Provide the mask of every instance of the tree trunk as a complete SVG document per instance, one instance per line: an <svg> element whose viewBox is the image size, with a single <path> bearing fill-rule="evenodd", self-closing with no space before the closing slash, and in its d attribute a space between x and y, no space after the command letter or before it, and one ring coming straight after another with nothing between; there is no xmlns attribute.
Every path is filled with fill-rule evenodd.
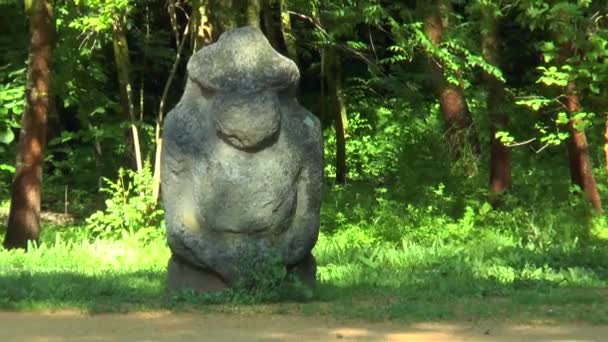
<svg viewBox="0 0 608 342"><path fill-rule="evenodd" d="M261 7L259 2L263 0L208 0L208 7L210 11L211 20L216 26L219 34L238 27L247 26L251 26L261 28L260 17Z"/></svg>
<svg viewBox="0 0 608 342"><path fill-rule="evenodd" d="M124 18L117 18L113 24L113 47L119 85L123 110L130 120L131 128L131 134L133 153L135 160L137 172L141 172L143 168L139 137L134 110L133 94L130 77L130 71L131 73L129 50L125 31L124 30Z"/></svg>
<svg viewBox="0 0 608 342"><path fill-rule="evenodd" d="M605 163L605 167L607 175L608 175L608 114L606 118L606 119L604 135L604 146L603 150L604 150Z"/></svg>
<svg viewBox="0 0 608 342"><path fill-rule="evenodd" d="M298 54L297 41L296 36L292 29L291 17L285 4L283 4L282 9L281 15L282 31L283 35L287 48L289 58L291 58L299 67L300 63Z"/></svg>
<svg viewBox="0 0 608 342"><path fill-rule="evenodd" d="M241 0L207 0L206 9L206 13L213 28L212 36L212 40L216 41L222 33L233 29L237 27L237 16L233 12L235 11L233 3L237 1L243 1Z"/></svg>
<svg viewBox="0 0 608 342"><path fill-rule="evenodd" d="M213 40L217 39L221 33L231 30L238 27L247 26L251 26L261 28L260 17L261 11L260 0L208 0L206 3L206 13L213 28Z"/></svg>
<svg viewBox="0 0 608 342"><path fill-rule="evenodd" d="M490 134L491 148L489 188L492 202L496 200L498 196L510 187L512 182L511 173L511 150L496 138L496 132L501 131L506 129L508 125L508 118L505 112L505 98L506 96L504 86L501 81L492 75L486 73L484 76L487 87L488 94L487 101L487 107L490 118ZM482 50L484 57L488 63L498 68L500 63L499 58L499 52L497 28L498 26L497 19L494 14L494 5L487 5L482 8Z"/></svg>
<svg viewBox="0 0 608 342"><path fill-rule="evenodd" d="M341 63L339 54L332 47L326 47L322 52L322 56L324 68L325 79L327 86L327 96L329 97L331 105L330 110L331 114L334 118L336 137L336 183L341 184L345 184L347 179L346 152L346 133L347 125L346 108L343 97Z"/></svg>
<svg viewBox="0 0 608 342"><path fill-rule="evenodd" d="M238 0L232 3L237 5L233 7L236 10L233 12L237 13L237 26L251 26L261 28L260 21L260 15L261 9L260 4L260 0Z"/></svg>
<svg viewBox="0 0 608 342"><path fill-rule="evenodd" d="M567 109L570 115L570 119L567 126L571 136L568 140L568 149L569 165L572 183L578 185L585 193L592 206L598 214L602 212L602 206L594 175L591 161L589 155L588 146L586 136L584 130L577 128L580 122L573 116L581 109L576 91L575 82L571 81L567 84L566 93L562 98L561 102Z"/></svg>
<svg viewBox="0 0 608 342"><path fill-rule="evenodd" d="M283 0L263 0L262 10L263 26L265 34L273 48L285 56L293 59L288 49L283 30L282 20L283 6Z"/></svg>
<svg viewBox="0 0 608 342"><path fill-rule="evenodd" d="M262 21L265 34L274 48L282 54L296 63L296 65L300 65L294 36L290 34L291 30L291 23L289 14L286 12L285 7L284 0L263 0L262 11Z"/></svg>
<svg viewBox="0 0 608 342"><path fill-rule="evenodd" d="M461 86L450 83L443 72L443 66L436 60L431 57L429 60L430 69L443 116L447 126L447 131L448 143L453 156L456 160L463 156L468 143L475 154L480 154L480 145L475 127ZM432 0L428 1L424 1L421 5L425 11L424 30L429 39L433 44L437 45L441 42L444 31L448 24L444 22L445 14L451 10L450 5L441 0Z"/></svg>
<svg viewBox="0 0 608 342"><path fill-rule="evenodd" d="M46 141L47 118L50 104L50 88L52 51L55 37L55 28L52 1L48 0L33 1L30 16L30 26L31 38L29 56L29 69L26 96L26 108L22 120L22 127L19 137L16 171L12 188L11 204L9 214L7 232L3 243L5 248L27 248L28 241L38 241L40 233L40 220L41 192L44 152Z"/></svg>

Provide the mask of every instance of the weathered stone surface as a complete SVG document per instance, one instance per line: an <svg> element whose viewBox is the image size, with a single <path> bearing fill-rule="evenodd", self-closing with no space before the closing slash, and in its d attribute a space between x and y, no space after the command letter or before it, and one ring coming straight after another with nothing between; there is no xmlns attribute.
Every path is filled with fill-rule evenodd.
<svg viewBox="0 0 608 342"><path fill-rule="evenodd" d="M323 170L323 151L320 124L317 118L298 104L291 92L300 75L295 64L275 51L258 29L246 27L223 34L218 42L197 52L188 63L189 79L182 99L168 115L164 125L162 156L162 198L164 203L169 246L174 254L187 263L215 273L228 285L255 285L255 269L279 258L288 270L307 263L318 236ZM306 268L314 284L314 265Z"/></svg>
<svg viewBox="0 0 608 342"><path fill-rule="evenodd" d="M251 94L266 90L280 90L290 87L295 86L299 79L299 72L295 63L276 52L271 46L261 31L246 27L223 33L218 42L199 51L188 63L188 72L190 78L208 90L234 93Z"/></svg>

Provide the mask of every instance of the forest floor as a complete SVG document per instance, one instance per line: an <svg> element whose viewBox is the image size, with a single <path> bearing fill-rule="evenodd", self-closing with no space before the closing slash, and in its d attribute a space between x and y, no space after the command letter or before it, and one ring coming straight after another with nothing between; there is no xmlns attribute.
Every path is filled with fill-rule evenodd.
<svg viewBox="0 0 608 342"><path fill-rule="evenodd" d="M312 317L277 315L240 315L160 312L88 315L73 311L56 312L0 312L0 341L39 342L68 341L147 341L224 341L338 341L342 340L361 341L547 341L605 341L608 336L608 326L580 324L556 325L537 324L533 325L521 325L502 322L450 323L412 323L382 322L372 323L354 320L342 320Z"/></svg>

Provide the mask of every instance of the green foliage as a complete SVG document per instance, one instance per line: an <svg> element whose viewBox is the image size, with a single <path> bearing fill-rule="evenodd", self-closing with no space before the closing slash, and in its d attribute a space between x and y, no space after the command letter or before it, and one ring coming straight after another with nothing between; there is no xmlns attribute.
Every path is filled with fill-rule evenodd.
<svg viewBox="0 0 608 342"><path fill-rule="evenodd" d="M338 210L332 222L326 227L326 231L335 235L336 240L347 239L349 244L360 247L371 246L377 243L387 243L396 246L406 243L413 243L429 246L435 243L459 244L479 238L481 230L476 226L479 209L468 205L464 210L462 217L458 218L451 217L445 209L451 205L452 198L445 192L445 186L441 184L435 188L428 188L425 197L435 197L428 206L422 206L404 203L394 198L390 194L386 188L376 188L373 193L365 192L361 193L357 188L340 188L332 192L332 201L336 195L342 205L341 209L331 207L327 210ZM356 199L370 196L376 201L363 204ZM355 199L355 203L351 203L350 198Z"/></svg>
<svg viewBox="0 0 608 342"><path fill-rule="evenodd" d="M557 67L553 66L548 68L541 66L537 69L543 73L538 79L537 83L543 83L544 85L551 86L555 85L558 86L565 87L568 83L570 77L568 72L572 70L572 67L568 65L563 65L559 71Z"/></svg>
<svg viewBox="0 0 608 342"><path fill-rule="evenodd" d="M5 156L12 156L6 149L7 145L14 143L16 139L15 133L20 126L20 119L25 107L25 95L27 48L26 28L22 25L15 25L14 20L25 15L16 3L0 3L0 29L3 33L0 37L0 174L7 172L14 173L13 160L8 164Z"/></svg>
<svg viewBox="0 0 608 342"><path fill-rule="evenodd" d="M52 80L52 88L58 99L56 105L59 117L55 119L61 131L50 137L48 145L47 163L53 166L55 173L51 181L60 180L66 174L77 175L77 181L71 183L72 186L87 187L97 190L95 185L99 176L114 174L119 167L125 167L124 163L116 162L126 159L126 146L125 136L117 132L125 131L122 126L125 116L118 102L119 93L113 91L113 67L107 67L114 64L112 55L107 53L107 48L111 43L109 31L98 31L93 27L83 26L79 24L91 17L99 17L102 3L86 1L77 5L72 1L60 2L56 10L58 35L53 57L55 61ZM104 12L104 22L110 22L109 12ZM94 160L96 154L104 154L104 160ZM80 170L88 172L74 172L74 166ZM115 6L111 0L108 8Z"/></svg>
<svg viewBox="0 0 608 342"><path fill-rule="evenodd" d="M1 74L2 82L0 85L0 117L1 121L0 140L3 143L8 144L13 141L14 135L10 129L19 127L19 119L23 113L25 102L25 68L11 70L7 64L4 69L9 71Z"/></svg>
<svg viewBox="0 0 608 342"><path fill-rule="evenodd" d="M280 256L274 255L256 256L258 255L244 255L239 265L243 278L247 279L247 283L237 284L235 289L229 291L229 293L224 295L224 298L237 303L249 303L272 302L288 300L309 300L313 297L312 289L305 285L292 274L288 273Z"/></svg>
<svg viewBox="0 0 608 342"><path fill-rule="evenodd" d="M549 38L537 43L537 48L542 54L544 65L539 65L536 69L539 74L535 83L559 90L561 94L555 98L545 90L539 93L538 88L531 91L536 93L516 103L528 107L535 111L546 109L556 112L555 126L547 131L545 123L535 125L542 126L540 140L550 145L556 145L565 140L567 134L560 131L568 120L560 102L561 97L566 93L566 87L570 84L574 85L579 101L584 105L607 89L603 86L608 78L608 73L604 61L608 59L608 31L602 23L604 19L603 14L593 7L591 1L565 1L522 1L517 6L522 10L517 17L520 22L532 30L543 30ZM592 124L595 114L590 110L572 114L570 118L576 122L578 130L583 130Z"/></svg>
<svg viewBox="0 0 608 342"><path fill-rule="evenodd" d="M506 82L501 70L485 61L479 53L479 47L469 38L471 34L467 26L454 24L443 34L442 41L438 44L433 43L424 30L423 18L418 16L412 21L412 13L408 11L403 11L400 18L394 18L384 12L391 29L391 34L395 44L386 48L391 54L379 61L384 64L394 64L402 62L412 62L416 54L422 54L434 63L440 65L447 80L454 85L463 85L467 87L471 86L470 80L473 76L475 71L482 71L504 82Z"/></svg>
<svg viewBox="0 0 608 342"><path fill-rule="evenodd" d="M16 138L14 131L20 127L20 119L24 109L25 103L25 68L18 69L10 68L10 64L0 69L0 174L4 172L14 173L15 169L13 165L8 163L7 159L1 157L7 152L6 146L16 141Z"/></svg>
<svg viewBox="0 0 608 342"><path fill-rule="evenodd" d="M119 169L118 178L115 182L104 178L105 186L100 190L110 196L105 202L107 208L103 211L98 211L86 219L86 226L95 236L118 239L128 236L133 236L143 241L148 241L164 234L163 211L157 208L157 204L152 195L152 187L153 179L148 164L140 173L130 170Z"/></svg>
<svg viewBox="0 0 608 342"><path fill-rule="evenodd" d="M375 179L379 181L389 178L397 172L399 159L401 152L401 147L405 139L409 137L412 128L402 124L410 117L409 109L401 107L397 98L383 99L382 103L369 97L365 92L355 89L347 101L350 104L346 146L346 153L349 161L348 178L354 180ZM334 128L332 127L325 130L324 134L325 152L325 175L329 178L335 177L335 162L336 140Z"/></svg>
<svg viewBox="0 0 608 342"><path fill-rule="evenodd" d="M114 24L121 25L117 22L121 16L127 15L134 8L134 2L129 0L114 0L88 1L74 0L74 5L81 10L88 12L90 15L83 16L71 22L69 26L83 32L103 33L107 34L111 31Z"/></svg>

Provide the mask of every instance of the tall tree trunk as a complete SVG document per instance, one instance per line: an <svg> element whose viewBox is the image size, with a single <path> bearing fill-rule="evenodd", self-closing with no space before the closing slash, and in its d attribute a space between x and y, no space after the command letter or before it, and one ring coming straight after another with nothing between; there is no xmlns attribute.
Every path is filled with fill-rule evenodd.
<svg viewBox="0 0 608 342"><path fill-rule="evenodd" d="M448 142L454 158L459 160L463 155L468 143L475 154L480 154L480 145L475 127L461 86L450 83L443 72L443 66L437 61L430 58L429 63L437 95L439 99L440 107L447 126L447 132ZM431 42L436 45L440 44L444 31L447 26L447 21L445 18L451 10L450 5L444 0L424 0L419 4L425 13L424 28L426 34Z"/></svg>
<svg viewBox="0 0 608 342"><path fill-rule="evenodd" d="M233 2L235 13L237 13L237 22L238 26L251 26L261 28L260 21L260 14L261 10L260 1L262 0L238 0Z"/></svg>
<svg viewBox="0 0 608 342"><path fill-rule="evenodd" d="M282 31L285 42L287 47L288 55L297 65L300 65L299 56L298 57L297 39L295 34L292 29L291 17L287 7L283 2L281 14Z"/></svg>
<svg viewBox="0 0 608 342"><path fill-rule="evenodd" d="M216 25L219 34L233 29L238 27L247 26L251 26L261 28L260 17L261 11L260 0L208 0L208 7L210 9L212 20Z"/></svg>
<svg viewBox="0 0 608 342"><path fill-rule="evenodd" d="M236 11L234 3L243 0L207 0L206 9L206 13L209 19L209 21L213 26L213 41L216 41L222 33L233 29L237 27L237 16L234 12Z"/></svg>
<svg viewBox="0 0 608 342"><path fill-rule="evenodd" d="M261 28L260 18L261 8L260 0L207 0L206 5L206 13L210 21L213 25L214 32L213 40L217 39L221 33L231 30L238 27L247 26L251 26Z"/></svg>
<svg viewBox="0 0 608 342"><path fill-rule="evenodd" d="M299 61L295 44L295 40L293 36L287 37L285 29L291 30L291 25L289 15L285 10L284 4L284 0L262 0L262 7L261 11L262 15L262 28L265 34L273 48L283 55L287 57L299 65ZM295 91L295 96L299 97L300 93L300 88L298 87Z"/></svg>
<svg viewBox="0 0 608 342"><path fill-rule="evenodd" d="M143 168L138 130L136 118L134 110L133 92L132 88L130 75L131 71L129 51L126 35L124 28L124 18L120 17L115 19L113 26L113 47L119 85L123 110L130 120L131 128L131 134L133 153L135 157L136 168L139 173Z"/></svg>
<svg viewBox="0 0 608 342"><path fill-rule="evenodd" d="M606 172L608 176L608 116L607 114L605 121L604 140L604 146L603 151L604 149L605 166Z"/></svg>
<svg viewBox="0 0 608 342"><path fill-rule="evenodd" d="M46 141L47 119L50 103L50 88L52 51L55 37L55 28L52 1L48 0L39 0L31 3L30 26L31 38L29 56L29 67L26 96L26 108L22 120L22 127L19 137L16 171L13 183L7 230L3 245L7 248L27 248L28 241L38 241L40 233L40 220L41 192L44 152Z"/></svg>
<svg viewBox="0 0 608 342"><path fill-rule="evenodd" d="M484 76L488 92L487 107L490 118L490 134L491 148L489 188L492 202L496 201L496 197L510 187L512 182L511 173L511 150L496 138L496 132L501 131L506 129L508 125L508 118L505 112L505 98L506 96L504 86L501 81L491 74L486 73ZM498 24L497 19L494 14L494 5L485 5L482 9L482 50L484 57L488 63L498 68L500 63L499 58Z"/></svg>
<svg viewBox="0 0 608 342"><path fill-rule="evenodd" d="M336 183L341 184L345 184L347 179L346 150L346 132L347 126L346 107L344 102L342 84L342 74L340 56L334 48L330 47L326 47L322 52L322 57L323 61L325 81L327 85L327 96L329 97L331 106L330 112L334 118L336 137Z"/></svg>
<svg viewBox="0 0 608 342"><path fill-rule="evenodd" d="M263 28L266 36L273 47L283 55L293 59L289 52L283 30L282 20L283 8L283 0L263 0L262 8Z"/></svg>
<svg viewBox="0 0 608 342"><path fill-rule="evenodd" d="M570 81L566 88L566 94L562 97L561 102L567 109L570 115L570 119L567 126L571 136L568 140L568 152L570 173L572 183L578 185L585 193L590 203L597 213L602 213L602 206L594 175L591 161L589 155L588 146L586 136L584 131L578 127L580 122L574 116L581 108L576 91L576 87L574 81Z"/></svg>

